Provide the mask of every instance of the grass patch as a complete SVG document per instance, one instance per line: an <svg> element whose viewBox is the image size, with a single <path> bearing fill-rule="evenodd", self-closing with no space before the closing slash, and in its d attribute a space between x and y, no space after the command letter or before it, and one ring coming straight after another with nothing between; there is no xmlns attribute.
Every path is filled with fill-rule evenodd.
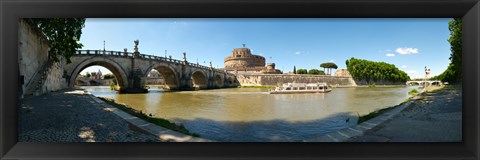
<svg viewBox="0 0 480 160"><path fill-rule="evenodd" d="M196 133L192 133L185 128L182 124L178 125L169 121L165 119L160 118L152 117L152 115L147 115L141 111L136 110L129 107L125 105L116 103L113 99L100 97L96 97L113 106L114 106L119 109L132 115L142 119L146 121L169 129L175 131L188 135L195 137L200 137L200 135Z"/></svg>
<svg viewBox="0 0 480 160"><path fill-rule="evenodd" d="M414 89L411 90L407 93L410 95L416 95L420 93L418 90Z"/></svg>
<svg viewBox="0 0 480 160"><path fill-rule="evenodd" d="M380 115L381 114L394 108L398 106L400 105L398 105L396 106L390 107L377 110L375 110L375 111L365 115L359 116L357 123L358 124L360 124L361 123L369 120Z"/></svg>
<svg viewBox="0 0 480 160"><path fill-rule="evenodd" d="M363 122L367 121L380 115L390 110L400 106L404 104L412 99L412 97L408 98L401 103L397 105L390 107L385 108L377 110L375 110L375 111L365 115L359 116L358 119L357 124L359 124Z"/></svg>
<svg viewBox="0 0 480 160"><path fill-rule="evenodd" d="M370 84L369 83L368 87L376 87L376 84L374 83Z"/></svg>
<svg viewBox="0 0 480 160"><path fill-rule="evenodd" d="M238 86L238 88L272 88L272 89L276 87L274 86Z"/></svg>

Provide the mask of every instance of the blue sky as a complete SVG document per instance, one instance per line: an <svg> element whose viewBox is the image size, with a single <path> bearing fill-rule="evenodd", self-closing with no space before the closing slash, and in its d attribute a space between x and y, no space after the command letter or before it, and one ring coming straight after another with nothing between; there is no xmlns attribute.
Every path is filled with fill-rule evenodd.
<svg viewBox="0 0 480 160"><path fill-rule="evenodd" d="M335 62L339 68L346 68L345 61L352 57L390 63L407 72L411 78L423 77L424 65L431 69L431 76L438 75L446 69L449 63L450 52L448 23L452 18L376 19L367 19L363 18L353 19L344 18L340 19L322 18L314 19L266 19L262 18L248 19L221 18L217 19L188 19L184 18L134 19L86 19L80 42L84 45L83 49L103 49L103 40L105 40L105 50L123 51L124 47L133 52L134 40L139 39L139 51L143 54L165 56L165 51L175 59L182 59L182 52L186 52L188 61L207 65L211 60L214 67L224 67L223 61L225 57L229 56L234 48L241 48L243 43L255 54L264 56L268 63L276 63L276 68L287 72L292 71L294 66L298 69L323 69L318 66L325 62ZM101 70L103 74L110 72L102 67L91 67L86 69L82 73Z"/></svg>

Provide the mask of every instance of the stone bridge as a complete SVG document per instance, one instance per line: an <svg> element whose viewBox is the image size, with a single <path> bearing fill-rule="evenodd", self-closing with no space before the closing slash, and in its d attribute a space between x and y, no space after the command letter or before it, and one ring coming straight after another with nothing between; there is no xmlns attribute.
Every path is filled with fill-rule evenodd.
<svg viewBox="0 0 480 160"><path fill-rule="evenodd" d="M435 85L439 85L443 83L440 81L408 81L407 80L406 85L414 85L425 86L423 85L427 84L427 86Z"/></svg>
<svg viewBox="0 0 480 160"><path fill-rule="evenodd" d="M191 63L186 60L186 53L183 53L183 60L177 60L171 58L142 54L137 51L133 52L121 51L89 50L78 50L75 55L71 57L71 63L65 65L69 86L73 87L77 78L81 71L90 66L98 65L106 68L112 72L118 81L117 89L124 92L147 92L144 88L148 74L153 69L157 70L164 77L166 85L170 90L186 90L205 89L220 88L235 87L239 85L238 81L235 75L224 71L216 69L211 66L209 67Z"/></svg>

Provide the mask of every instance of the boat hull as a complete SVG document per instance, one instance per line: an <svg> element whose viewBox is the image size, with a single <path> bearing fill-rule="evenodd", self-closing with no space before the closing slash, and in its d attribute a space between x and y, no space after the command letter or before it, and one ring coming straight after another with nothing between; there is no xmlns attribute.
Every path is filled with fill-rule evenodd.
<svg viewBox="0 0 480 160"><path fill-rule="evenodd" d="M309 93L327 93L333 91L330 89L326 89L328 90L296 90L280 91L271 91L270 94L292 94Z"/></svg>

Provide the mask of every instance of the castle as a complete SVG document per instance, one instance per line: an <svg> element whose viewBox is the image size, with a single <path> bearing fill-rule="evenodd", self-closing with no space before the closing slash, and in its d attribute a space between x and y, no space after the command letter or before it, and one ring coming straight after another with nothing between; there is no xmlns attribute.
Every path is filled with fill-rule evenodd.
<svg viewBox="0 0 480 160"><path fill-rule="evenodd" d="M265 64L265 58L262 56L252 54L250 49L245 47L245 44L243 48L236 48L232 51L232 55L225 58L224 61L224 66L226 67L222 68L228 72L240 74L246 74L244 73L253 74L281 74L281 70L275 69L275 63L268 63L266 67Z"/></svg>

